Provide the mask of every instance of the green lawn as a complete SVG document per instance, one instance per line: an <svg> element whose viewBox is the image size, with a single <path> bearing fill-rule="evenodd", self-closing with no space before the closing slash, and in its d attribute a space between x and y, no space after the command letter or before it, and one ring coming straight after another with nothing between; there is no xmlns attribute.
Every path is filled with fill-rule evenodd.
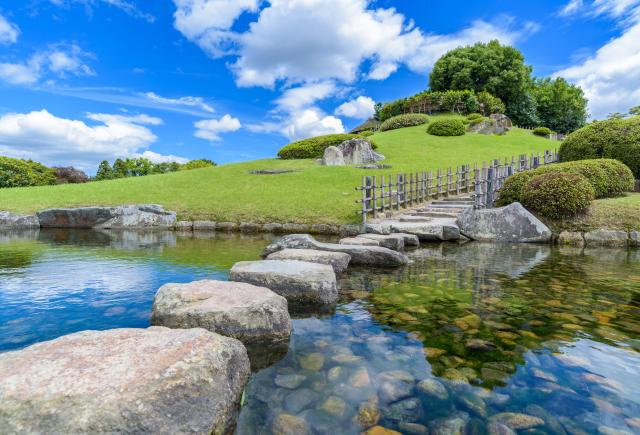
<svg viewBox="0 0 640 435"><path fill-rule="evenodd" d="M640 230L640 193L630 193L621 197L596 200L592 205L589 211L585 216L569 221L551 223L551 226L558 232L562 230L579 231L586 231L603 228L626 230Z"/></svg>
<svg viewBox="0 0 640 435"><path fill-rule="evenodd" d="M369 171L348 167L321 167L312 160L288 160L270 159L223 165L211 168L144 177L70 185L7 189L0 189L0 210L25 213L52 207L69 207L95 205L115 205L141 203L155 203L178 212L180 219L208 219L218 221L291 222L308 223L347 223L356 221L355 186L359 185L364 174L382 175L442 168L532 152L540 152L558 147L560 143L531 135L531 131L514 129L504 136L488 136L473 134L457 137L438 137L427 135L425 125L379 133L373 136L391 169L384 171ZM275 175L249 175L249 171L257 169L293 169L298 172Z"/></svg>

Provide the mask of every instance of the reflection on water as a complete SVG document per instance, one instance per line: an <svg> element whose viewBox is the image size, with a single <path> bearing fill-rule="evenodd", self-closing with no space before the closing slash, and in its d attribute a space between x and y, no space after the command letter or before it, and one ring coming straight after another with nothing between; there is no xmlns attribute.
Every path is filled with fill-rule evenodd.
<svg viewBox="0 0 640 435"><path fill-rule="evenodd" d="M547 246L470 244L437 245L411 252L412 264L402 270L380 272L356 268L341 279L342 297L335 313L295 318L289 351L281 361L254 374L247 388L237 432L241 434L270 433L359 433L376 424L404 433L454 434L508 433L499 422L528 434L640 433L640 251L553 249ZM167 282L182 282L203 278L225 279L230 266L236 261L254 259L268 242L263 238L228 236L195 238L166 233L58 232L0 234L0 350L12 349L86 328L146 327L155 289Z"/></svg>

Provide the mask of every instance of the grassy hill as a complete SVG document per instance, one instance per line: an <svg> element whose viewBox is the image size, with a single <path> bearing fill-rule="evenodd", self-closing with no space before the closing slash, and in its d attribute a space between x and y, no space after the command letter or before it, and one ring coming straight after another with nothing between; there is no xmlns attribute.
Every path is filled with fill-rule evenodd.
<svg viewBox="0 0 640 435"><path fill-rule="evenodd" d="M511 156L523 153L540 152L558 147L559 143L535 136L528 130L514 129L504 136L488 136L473 134L457 137L439 137L427 135L425 125L377 133L372 137L379 146L378 151L387 157L386 162L393 168L383 171L369 171L348 167L321 167L311 160L289 160L269 159L222 165L217 167L150 176L89 183L85 184L6 189L0 189L0 210L26 213L53 207L69 207L95 205L115 205L141 203L161 204L167 209L178 211L180 219L205 219L219 221L290 222L311 223L344 223L357 221L354 187L360 184L363 175L371 174L382 175L441 168ZM261 169L292 169L297 172L274 175L251 175L249 171Z"/></svg>

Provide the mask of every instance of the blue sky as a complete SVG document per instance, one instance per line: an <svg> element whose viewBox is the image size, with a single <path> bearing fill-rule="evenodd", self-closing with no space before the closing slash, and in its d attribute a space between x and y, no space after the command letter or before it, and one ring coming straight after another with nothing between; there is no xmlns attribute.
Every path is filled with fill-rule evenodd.
<svg viewBox="0 0 640 435"><path fill-rule="evenodd" d="M273 156L288 141L319 134L348 131L370 115L374 102L391 100L426 89L430 68L441 54L458 46L493 39L519 47L538 76L560 75L582 86L590 100L590 113L595 119L640 104L640 0L606 0L442 2L407 0L153 0L3 0L0 6L0 155L29 158L53 165L74 165L92 173L101 159L144 155L156 161L206 157L222 163Z"/></svg>

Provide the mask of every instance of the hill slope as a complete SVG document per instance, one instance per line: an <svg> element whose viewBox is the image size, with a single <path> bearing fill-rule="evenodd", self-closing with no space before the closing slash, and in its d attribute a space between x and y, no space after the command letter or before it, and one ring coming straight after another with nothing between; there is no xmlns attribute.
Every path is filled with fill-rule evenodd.
<svg viewBox="0 0 640 435"><path fill-rule="evenodd" d="M383 171L369 171L348 167L321 167L311 160L287 160L270 159L223 165L217 167L159 175L89 183L80 185L49 186L0 190L0 210L26 213L53 207L68 207L94 205L115 205L141 203L161 204L167 209L178 211L180 219L208 219L218 221L291 222L312 223L344 223L357 221L355 200L357 196L354 187L360 184L363 175L371 174L384 175L441 168L551 149L558 147L559 143L532 135L530 131L515 128L504 136L486 136L473 134L457 137L437 137L426 134L424 125L374 134L373 138L379 146L378 151L387 157L386 162L393 168ZM261 169L292 169L297 172L274 175L251 175L249 171Z"/></svg>

